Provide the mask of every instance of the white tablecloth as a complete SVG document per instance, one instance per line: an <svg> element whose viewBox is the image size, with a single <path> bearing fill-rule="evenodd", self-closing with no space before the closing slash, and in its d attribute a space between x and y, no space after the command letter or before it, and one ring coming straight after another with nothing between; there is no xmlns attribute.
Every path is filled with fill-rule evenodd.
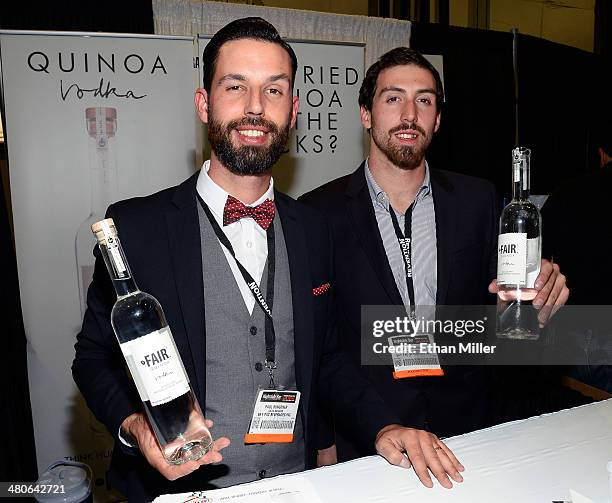
<svg viewBox="0 0 612 503"><path fill-rule="evenodd" d="M306 478L311 483L322 502L378 503L387 502L449 503L454 502L474 502L550 503L554 501L570 501L570 488L598 503L609 503L611 498L609 475L605 465L612 460L612 399L606 401L498 426L445 440L465 467L464 482L447 491L436 482L432 490L421 485L414 472L389 465L384 459L374 456L302 473L297 476ZM277 483L297 475L287 475L249 485ZM174 501L186 501L185 495L163 498L164 503Z"/></svg>

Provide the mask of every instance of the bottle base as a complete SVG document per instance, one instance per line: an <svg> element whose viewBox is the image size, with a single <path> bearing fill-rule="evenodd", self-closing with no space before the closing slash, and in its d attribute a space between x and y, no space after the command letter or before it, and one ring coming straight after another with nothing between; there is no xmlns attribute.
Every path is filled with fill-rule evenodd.
<svg viewBox="0 0 612 503"><path fill-rule="evenodd" d="M176 449L171 453L165 456L165 457L169 464L176 465L181 465L189 461L196 461L203 457L208 452L212 449L212 438L209 437L199 440L187 442L180 447Z"/></svg>
<svg viewBox="0 0 612 503"><path fill-rule="evenodd" d="M496 332L496 337L500 339L525 340L537 340L540 335L539 331L534 331L522 328L515 328Z"/></svg>
<svg viewBox="0 0 612 503"><path fill-rule="evenodd" d="M537 340L540 336L540 330L538 316L538 312L529 299L528 301L515 299L511 300L504 300L499 296L497 306L496 337L500 339L523 340Z"/></svg>

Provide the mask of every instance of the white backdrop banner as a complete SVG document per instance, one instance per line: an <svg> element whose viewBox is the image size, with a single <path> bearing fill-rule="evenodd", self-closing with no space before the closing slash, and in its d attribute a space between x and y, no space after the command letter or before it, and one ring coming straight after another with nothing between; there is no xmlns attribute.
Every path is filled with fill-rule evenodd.
<svg viewBox="0 0 612 503"><path fill-rule="evenodd" d="M364 45L360 44L295 41L288 40L296 53L298 64L294 93L300 97L299 117L289 140L288 150L274 168L275 188L296 197L326 182L352 172L364 159L364 131L360 121L358 102L358 93L364 73ZM200 87L202 82L202 53L210 37L199 37L199 49Z"/></svg>
<svg viewBox="0 0 612 503"><path fill-rule="evenodd" d="M74 353L75 336L81 326L83 297L91 277L94 240L88 225L103 217L106 207L116 200L148 194L182 181L195 171L196 128L193 101L196 73L193 69L194 38L145 36L108 36L96 34L77 34L2 32L0 38L3 88L11 188L21 301L27 338L30 390L39 472L56 459L67 458L85 462L94 468L97 499L104 502L113 499L106 492L105 475L113 442L103 427L94 419L74 385L70 369Z"/></svg>

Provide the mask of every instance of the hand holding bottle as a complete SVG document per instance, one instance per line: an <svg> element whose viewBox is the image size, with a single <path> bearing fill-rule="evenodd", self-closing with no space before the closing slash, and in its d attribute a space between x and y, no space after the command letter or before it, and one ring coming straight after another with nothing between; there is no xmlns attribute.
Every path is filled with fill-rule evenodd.
<svg viewBox="0 0 612 503"><path fill-rule="evenodd" d="M539 309L538 320L542 328L559 308L566 304L569 296L569 290L566 284L566 279L565 275L561 273L559 266L546 259L542 259L539 274L535 282L534 288L537 290L537 294L532 303L535 308ZM499 289L495 278L490 284L488 288L490 293L497 294Z"/></svg>
<svg viewBox="0 0 612 503"><path fill-rule="evenodd" d="M149 463L153 467L169 480L174 480L187 475L198 469L201 466L222 461L221 450L230 444L230 440L225 437L220 437L214 441L210 450L202 457L196 461L188 461L180 465L169 464L163 454L147 420L143 413L135 413L126 418L121 425L121 429L137 443L140 450ZM205 420L207 429L210 429L213 424L211 420Z"/></svg>

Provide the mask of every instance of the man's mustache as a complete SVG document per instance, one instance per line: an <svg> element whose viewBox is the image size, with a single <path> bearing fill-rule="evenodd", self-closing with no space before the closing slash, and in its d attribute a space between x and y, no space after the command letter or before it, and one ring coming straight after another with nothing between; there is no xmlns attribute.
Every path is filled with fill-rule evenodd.
<svg viewBox="0 0 612 503"><path fill-rule="evenodd" d="M395 127L388 131L390 135L400 132L406 132L415 131L426 137L427 135L424 129L419 126L415 123L410 123L408 124L402 124Z"/></svg>
<svg viewBox="0 0 612 503"><path fill-rule="evenodd" d="M268 132L273 133L278 133L278 128L275 123L262 118L250 117L243 117L243 118L230 121L227 124L227 130L229 131L236 128L240 126L250 126L261 127L265 128Z"/></svg>

